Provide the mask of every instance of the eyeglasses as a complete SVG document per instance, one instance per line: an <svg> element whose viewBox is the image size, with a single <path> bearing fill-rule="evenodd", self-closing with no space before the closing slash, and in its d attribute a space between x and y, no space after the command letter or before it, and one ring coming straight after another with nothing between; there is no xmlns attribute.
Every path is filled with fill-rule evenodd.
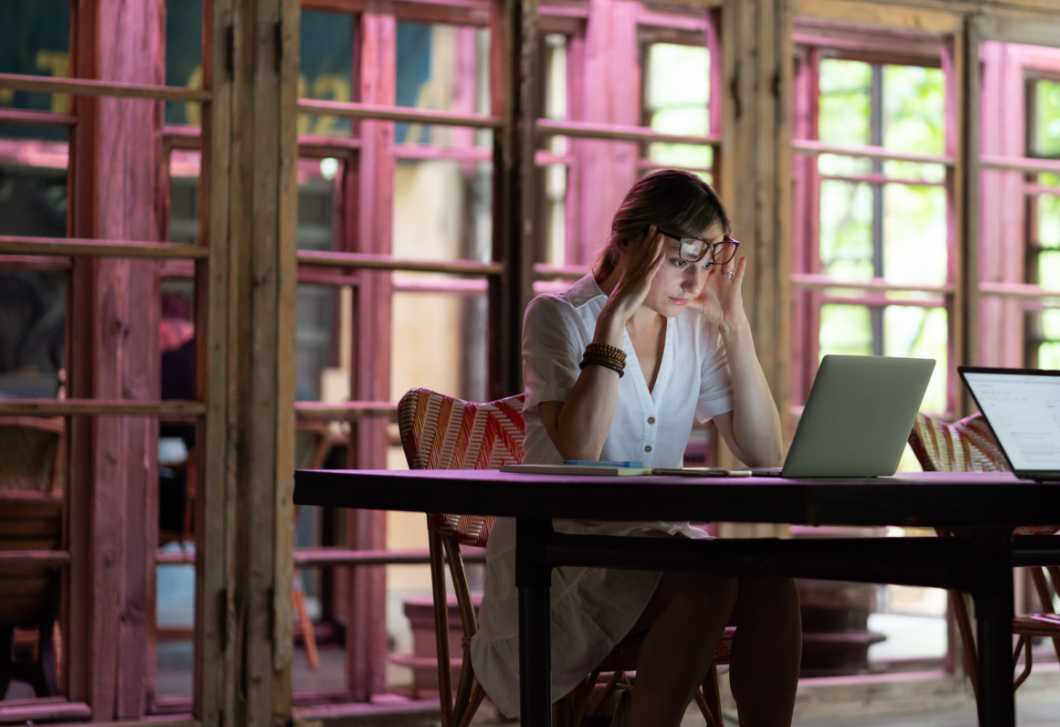
<svg viewBox="0 0 1060 727"><path fill-rule="evenodd" d="M711 243L699 238L689 237L683 237L660 231L663 236L679 242L680 248L680 259L691 262L699 262L707 257L707 265L717 264L722 265L729 263L735 256L740 242L727 236L721 242Z"/></svg>

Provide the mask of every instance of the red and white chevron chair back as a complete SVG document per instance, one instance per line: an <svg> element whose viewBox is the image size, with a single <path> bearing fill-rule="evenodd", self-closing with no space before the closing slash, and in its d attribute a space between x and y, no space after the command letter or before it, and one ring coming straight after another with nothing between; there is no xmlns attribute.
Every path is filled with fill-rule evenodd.
<svg viewBox="0 0 1060 727"><path fill-rule="evenodd" d="M908 442L924 471L961 472L1008 472L1010 468L1004 455L985 419L978 413L951 424L919 412ZM1016 534L1027 535L1051 535L1060 530L1060 526L1026 526L1015 529Z"/></svg>
<svg viewBox="0 0 1060 727"><path fill-rule="evenodd" d="M482 404L468 402L418 387L407 392L398 403L398 419L400 436L408 464L411 469L498 469L501 465L521 463L524 455L525 425L522 415L524 394ZM494 521L494 516L474 516L451 514L431 514L428 525L462 545L485 546Z"/></svg>

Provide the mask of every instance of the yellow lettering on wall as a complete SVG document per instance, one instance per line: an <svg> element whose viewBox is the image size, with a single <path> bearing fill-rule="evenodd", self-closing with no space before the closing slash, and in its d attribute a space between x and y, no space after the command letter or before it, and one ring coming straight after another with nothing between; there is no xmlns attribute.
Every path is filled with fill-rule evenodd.
<svg viewBox="0 0 1060 727"><path fill-rule="evenodd" d="M349 102L351 89L349 81L341 75L327 74L319 77L314 81L312 89L312 97L316 99L330 100L340 102ZM334 135L338 132L334 128L337 122L337 117L328 115L317 117L313 133L322 136Z"/></svg>
<svg viewBox="0 0 1060 727"><path fill-rule="evenodd" d="M50 71L52 76L58 78L69 78L69 53L54 51L39 51L36 56L36 67L41 70ZM67 114L70 110L70 96L66 94L52 94L51 111L57 114Z"/></svg>
<svg viewBox="0 0 1060 727"><path fill-rule="evenodd" d="M299 114L297 118L297 134L302 135L307 134L309 131L311 120L310 116ZM305 76L300 74L298 78L297 87L297 94L298 98L302 98L306 97L308 86L308 82Z"/></svg>
<svg viewBox="0 0 1060 727"><path fill-rule="evenodd" d="M202 117L202 108L200 103L188 103L184 105L186 123L197 126L201 125ZM194 68L189 77L185 87L192 89L202 89L202 84L203 70L201 64Z"/></svg>

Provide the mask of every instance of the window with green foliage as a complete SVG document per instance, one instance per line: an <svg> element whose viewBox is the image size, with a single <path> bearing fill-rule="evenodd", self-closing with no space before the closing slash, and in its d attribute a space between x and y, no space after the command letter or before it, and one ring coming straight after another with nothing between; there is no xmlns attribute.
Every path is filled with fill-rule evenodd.
<svg viewBox="0 0 1060 727"><path fill-rule="evenodd" d="M836 154L822 154L818 157L819 195L819 272L838 281L864 282L905 287L946 285L948 268L946 168L943 164L867 158ZM942 155L945 151L945 77L940 69L827 58L818 61L818 138L823 145L850 147L875 147L891 153ZM884 291L870 296L835 288L821 301L818 353L935 357L938 364L923 407L928 411L947 411L947 314L942 297L933 291Z"/></svg>
<svg viewBox="0 0 1060 727"><path fill-rule="evenodd" d="M1060 174L1032 175L1032 184L1037 181L1037 194L1030 194L1029 201L1030 214L1027 275L1029 282L1051 290L1060 290ZM1046 80L1031 81L1028 96L1032 112L1028 114L1028 157L1060 159L1060 81ZM1030 314L1027 329L1026 363L1029 367L1060 369L1060 308Z"/></svg>
<svg viewBox="0 0 1060 727"><path fill-rule="evenodd" d="M654 43L648 46L645 73L644 103L645 125L657 131L669 134L705 136L718 133L719 129L711 129L709 114L710 80L710 53L706 47L663 43ZM714 150L712 146L669 143L653 143L648 145L647 156L652 169L669 167L686 169L698 173L708 182L713 182Z"/></svg>

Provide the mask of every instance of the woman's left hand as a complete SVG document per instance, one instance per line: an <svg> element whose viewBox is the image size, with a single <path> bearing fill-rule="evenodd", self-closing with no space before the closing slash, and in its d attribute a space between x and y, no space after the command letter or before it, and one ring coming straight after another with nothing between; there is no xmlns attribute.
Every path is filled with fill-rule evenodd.
<svg viewBox="0 0 1060 727"><path fill-rule="evenodd" d="M737 262L730 262L721 266L711 266L700 294L688 303L689 307L697 311L711 323L720 327L732 328L741 324L744 318L741 289L747 265L746 256L741 256ZM725 276L729 273L735 273L731 279Z"/></svg>

